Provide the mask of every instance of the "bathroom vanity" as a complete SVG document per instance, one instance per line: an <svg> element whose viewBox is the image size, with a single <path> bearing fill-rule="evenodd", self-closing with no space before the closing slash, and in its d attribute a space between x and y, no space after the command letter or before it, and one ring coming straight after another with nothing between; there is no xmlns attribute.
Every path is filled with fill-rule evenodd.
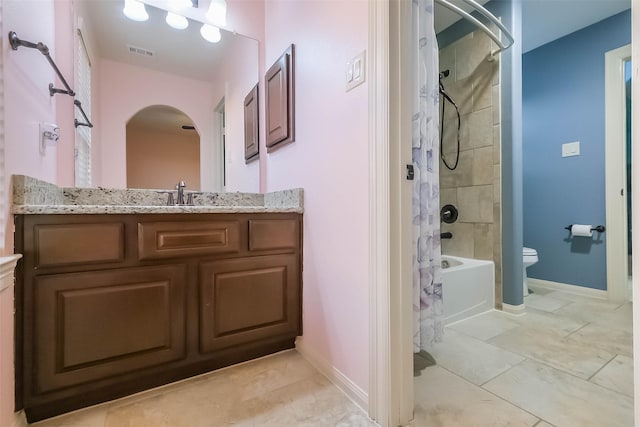
<svg viewBox="0 0 640 427"><path fill-rule="evenodd" d="M16 404L25 409L30 422L293 347L295 337L301 334L302 189L266 194L199 194L194 206L167 206L135 204L166 201L166 196L147 190L62 189L25 177L14 177L15 249L24 256L16 271ZM42 196L49 191L57 192L57 197Z"/></svg>

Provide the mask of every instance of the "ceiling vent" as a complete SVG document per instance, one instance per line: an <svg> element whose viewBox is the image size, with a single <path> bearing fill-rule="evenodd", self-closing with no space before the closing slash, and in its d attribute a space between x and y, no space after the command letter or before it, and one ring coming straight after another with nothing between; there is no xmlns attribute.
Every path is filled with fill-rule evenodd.
<svg viewBox="0 0 640 427"><path fill-rule="evenodd" d="M131 45L127 45L128 51L131 54L147 57L152 58L150 57L154 57L155 53L155 52L148 49L143 48Z"/></svg>

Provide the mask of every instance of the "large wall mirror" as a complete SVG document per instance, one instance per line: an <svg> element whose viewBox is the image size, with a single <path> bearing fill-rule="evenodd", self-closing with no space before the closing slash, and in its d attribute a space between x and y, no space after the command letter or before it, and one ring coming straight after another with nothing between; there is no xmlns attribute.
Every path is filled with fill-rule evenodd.
<svg viewBox="0 0 640 427"><path fill-rule="evenodd" d="M130 180L126 177L165 174L167 183L177 182L183 178L162 167L162 162L154 163L154 156L162 150L147 149L142 162L139 157L129 158L132 151L127 145L127 124L140 110L159 117L145 117L147 122L159 124L157 132L161 133L167 128L160 123L169 117L166 109L148 107L163 106L178 110L189 118L199 137L199 162L194 173L198 177L190 188L206 191L259 191L259 162L246 164L244 160L243 98L259 80L258 44L256 40L221 29L221 40L216 43L207 42L199 32L203 24L189 17L187 28L180 30L170 27L166 22L167 11L145 4L150 19L141 23L131 20L123 15L124 0L74 0L74 16L91 61L92 96L94 185L117 188L139 188L142 180ZM199 0L198 9L206 10L210 0ZM183 150L173 150L177 162L187 162L177 158ZM224 106L224 116L219 113L220 105ZM184 156L193 155L185 150Z"/></svg>

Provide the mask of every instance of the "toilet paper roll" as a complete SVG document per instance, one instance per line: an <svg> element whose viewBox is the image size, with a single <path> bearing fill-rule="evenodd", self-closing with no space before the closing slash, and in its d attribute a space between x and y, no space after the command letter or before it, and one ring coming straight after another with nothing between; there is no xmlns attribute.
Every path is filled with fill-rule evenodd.
<svg viewBox="0 0 640 427"><path fill-rule="evenodd" d="M572 236L579 237L592 237L593 233L591 229L593 228L592 225L576 224L575 224L571 226L571 232Z"/></svg>

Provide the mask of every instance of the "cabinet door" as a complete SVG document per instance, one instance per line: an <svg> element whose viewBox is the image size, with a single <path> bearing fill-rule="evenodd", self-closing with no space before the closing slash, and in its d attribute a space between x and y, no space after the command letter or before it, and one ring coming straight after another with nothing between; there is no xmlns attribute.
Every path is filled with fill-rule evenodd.
<svg viewBox="0 0 640 427"><path fill-rule="evenodd" d="M265 91L266 99L265 104L266 110L265 114L266 118L266 142L267 152L271 152L276 146L280 146L295 140L295 124L294 117L295 113L294 78L294 45L292 44L274 64L269 69L265 75Z"/></svg>
<svg viewBox="0 0 640 427"><path fill-rule="evenodd" d="M34 296L34 370L37 374L33 382L37 394L101 379L183 358L186 350L185 319L185 284L186 276L184 266L178 265L42 276L35 279Z"/></svg>
<svg viewBox="0 0 640 427"><path fill-rule="evenodd" d="M273 337L294 337L299 334L300 316L300 288L298 264L298 256L291 254L215 261L203 263L200 269L200 350L205 353Z"/></svg>

